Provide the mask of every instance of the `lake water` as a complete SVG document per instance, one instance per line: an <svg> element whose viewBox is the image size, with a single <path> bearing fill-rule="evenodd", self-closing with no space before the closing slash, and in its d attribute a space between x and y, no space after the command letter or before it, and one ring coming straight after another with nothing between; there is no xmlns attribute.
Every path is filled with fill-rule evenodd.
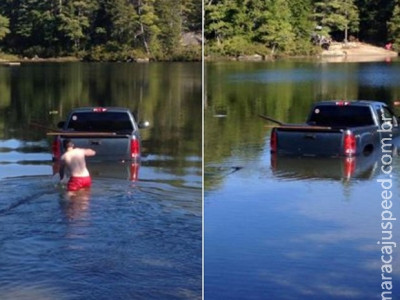
<svg viewBox="0 0 400 300"><path fill-rule="evenodd" d="M118 63L67 63L61 64L39 63L10 67L0 66L0 299L201 299L202 291L202 170L201 63L160 63L140 64ZM91 192L72 199L65 198L65 188L58 183L58 176L53 174L50 150L50 141L45 134L65 118L69 110L81 106L119 106L131 108L138 120L150 120L151 127L142 131L143 147L141 165L125 163L89 163L88 167L93 177Z"/></svg>
<svg viewBox="0 0 400 300"><path fill-rule="evenodd" d="M320 100L347 99L379 100L386 102L400 115L400 109L395 105L400 97L400 62L396 60L364 63L327 63L294 60L259 63L239 62L206 64L205 139L204 255L205 299L378 299L382 292L382 276L381 245L376 243L390 236L393 243L400 240L399 220L391 221L390 233L382 233L382 186L378 180L392 180L393 205L390 210L394 218L400 218L400 160L397 148L393 153L392 171L389 177L382 172L381 157L376 154L351 161L343 159L308 159L270 157L269 136L272 124L260 119L257 114L263 114L284 122L300 123L304 121L312 104ZM398 248L393 247L391 269L384 269L384 276L391 278L393 299L400 298L400 259Z"/></svg>

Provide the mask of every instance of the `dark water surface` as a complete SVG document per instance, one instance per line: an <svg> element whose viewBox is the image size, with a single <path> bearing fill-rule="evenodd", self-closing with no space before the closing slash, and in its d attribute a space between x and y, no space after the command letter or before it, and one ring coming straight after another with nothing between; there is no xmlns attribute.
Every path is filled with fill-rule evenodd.
<svg viewBox="0 0 400 300"><path fill-rule="evenodd" d="M202 234L201 164L201 65L189 63L131 64L95 64L74 63L70 64L24 64L16 68L0 67L0 299L200 299L202 272L201 249ZM113 163L89 163L88 167L93 176L93 185L90 193L81 194L73 199L66 198L64 186L59 184L57 175L53 175L49 140L45 133L66 117L70 109L80 106L107 106L129 107L139 120L150 120L151 127L143 131L143 159L141 165L117 162Z"/></svg>
<svg viewBox="0 0 400 300"><path fill-rule="evenodd" d="M381 227L382 200L380 179L392 180L393 205L390 210L394 218L400 218L400 161L398 148L394 150L391 176L383 174L381 158L377 153L350 161L344 159L288 158L270 156L269 141L271 125L259 118L257 114L263 114L282 121L298 123L304 122L310 107L316 101L334 99L351 99L380 100L389 104L400 116L400 112L395 103L400 98L399 61L362 63L325 63L301 61L280 61L267 63L210 63L206 65L205 154L205 197L204 201L205 235L204 253L205 299L378 299L382 293L381 246L376 243L389 235ZM400 259L398 247L393 247L392 269L384 274L392 278L392 299L400 299ZM400 228L398 220L393 220L390 235L393 242L400 241Z"/></svg>

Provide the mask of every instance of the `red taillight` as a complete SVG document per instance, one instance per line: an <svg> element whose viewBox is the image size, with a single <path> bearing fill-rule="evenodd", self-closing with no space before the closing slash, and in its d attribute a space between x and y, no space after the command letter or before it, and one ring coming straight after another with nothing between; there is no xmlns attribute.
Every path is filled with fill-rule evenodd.
<svg viewBox="0 0 400 300"><path fill-rule="evenodd" d="M354 135L351 131L349 131L349 130L345 132L344 139L344 153L349 156L354 155L356 152L356 139Z"/></svg>
<svg viewBox="0 0 400 300"><path fill-rule="evenodd" d="M271 132L270 140L270 144L271 152L276 152L277 150L277 137L276 130L274 127Z"/></svg>
<svg viewBox="0 0 400 300"><path fill-rule="evenodd" d="M52 150L53 160L57 160L60 159L61 155L61 142L59 137L57 137L53 140L52 145Z"/></svg>
<svg viewBox="0 0 400 300"><path fill-rule="evenodd" d="M139 140L135 137L133 137L131 141L131 158L135 158L139 157L140 153L140 145Z"/></svg>

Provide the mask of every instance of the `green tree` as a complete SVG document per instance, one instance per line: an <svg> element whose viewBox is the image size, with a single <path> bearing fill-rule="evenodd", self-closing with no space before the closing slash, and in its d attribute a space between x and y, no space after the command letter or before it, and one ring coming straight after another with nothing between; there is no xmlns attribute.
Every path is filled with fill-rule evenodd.
<svg viewBox="0 0 400 300"><path fill-rule="evenodd" d="M292 16L288 0L272 0L267 3L267 7L265 11L261 12L259 17L257 20L258 27L256 29L256 33L255 40L265 43L268 47L272 49L272 55L277 50L288 51L293 49L295 36L291 22Z"/></svg>
<svg viewBox="0 0 400 300"><path fill-rule="evenodd" d="M395 0L357 0L356 3L359 10L360 21L360 25L359 38L366 42L378 44L386 43L388 33L387 22L391 19L394 8Z"/></svg>
<svg viewBox="0 0 400 300"><path fill-rule="evenodd" d="M358 32L359 18L358 9L353 0L326 0L320 1L314 3L315 11L314 15L317 25L329 28L329 32L340 31L344 32L344 40L347 41L348 39L348 31L354 32Z"/></svg>
<svg viewBox="0 0 400 300"><path fill-rule="evenodd" d="M310 17L313 11L312 0L291 0L290 8L292 17L290 22L292 26L295 37L295 42L298 53L305 54L309 53L312 49L312 45L310 43L310 37L315 27L315 22Z"/></svg>
<svg viewBox="0 0 400 300"><path fill-rule="evenodd" d="M147 55L151 55L151 48L156 50L158 45L157 41L160 30L158 26L158 17L155 12L155 0L136 0L135 5L138 16L139 30L136 37L140 39L141 43L147 54Z"/></svg>
<svg viewBox="0 0 400 300"><path fill-rule="evenodd" d="M388 23L388 33L389 39L393 41L394 43L394 49L398 51L400 50L400 2L397 0L394 7L393 14L389 22Z"/></svg>
<svg viewBox="0 0 400 300"><path fill-rule="evenodd" d="M77 51L81 50L82 46L88 41L92 21L95 10L98 9L97 1L92 0L82 1L68 0L70 1L59 2L57 18L58 25L57 30L57 35L60 36L60 40L64 49L68 50Z"/></svg>
<svg viewBox="0 0 400 300"><path fill-rule="evenodd" d="M222 1L216 1L215 4L212 0L206 4L205 9L205 34L206 38L217 43L218 46L221 45L222 41L227 38L231 37L233 32L232 25L229 12L230 10L229 6Z"/></svg>
<svg viewBox="0 0 400 300"><path fill-rule="evenodd" d="M2 40L9 32L10 34L9 25L9 19L1 15L0 16L0 40Z"/></svg>
<svg viewBox="0 0 400 300"><path fill-rule="evenodd" d="M158 19L157 23L160 30L159 35L159 39L161 46L161 50L164 55L162 56L169 58L173 57L178 47L181 36L182 30L182 7L180 1L182 0L157 0L155 6Z"/></svg>
<svg viewBox="0 0 400 300"><path fill-rule="evenodd" d="M181 0L182 10L181 8L182 14L182 27L184 31L191 31L200 32L202 29L202 1L198 0Z"/></svg>
<svg viewBox="0 0 400 300"><path fill-rule="evenodd" d="M133 5L127 0L115 0L109 5L109 9L111 24L111 38L117 42L122 45L133 45L135 37L135 33L139 30L138 20L138 16Z"/></svg>

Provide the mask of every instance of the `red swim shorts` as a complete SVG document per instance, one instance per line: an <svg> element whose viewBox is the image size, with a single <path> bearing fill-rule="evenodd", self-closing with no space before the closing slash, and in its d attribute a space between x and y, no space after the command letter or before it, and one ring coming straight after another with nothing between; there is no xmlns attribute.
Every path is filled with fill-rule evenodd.
<svg viewBox="0 0 400 300"><path fill-rule="evenodd" d="M87 177L70 177L70 178L67 185L67 190L70 191L76 191L85 188L90 188L91 184L91 177L89 176Z"/></svg>

